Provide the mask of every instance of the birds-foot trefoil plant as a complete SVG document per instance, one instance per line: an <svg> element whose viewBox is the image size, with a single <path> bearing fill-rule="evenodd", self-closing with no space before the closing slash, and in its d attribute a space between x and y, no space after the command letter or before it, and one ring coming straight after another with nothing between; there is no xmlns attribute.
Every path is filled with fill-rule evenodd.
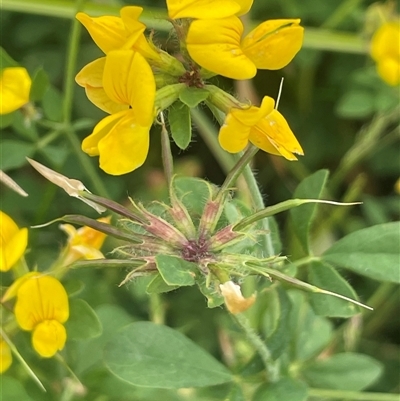
<svg viewBox="0 0 400 401"><path fill-rule="evenodd" d="M55 356L76 384L63 392L64 399L97 394L88 383L110 373L130 385L136 399L150 400L165 394L180 400L262 401L267 399L304 401L313 396L325 396L324 391L344 391L335 398L354 399L381 375L382 368L374 359L358 353L337 352L329 317L358 319L373 308L359 301L357 294L336 268L341 267L378 280L396 281L392 270L378 270L379 256L385 254L384 267L392 262L391 247L398 237L398 224L385 225L385 239L376 239L383 232L379 225L350 234L319 252L313 252L311 225L316 219L317 206L325 207L327 221L329 212L361 203L352 198L342 202L322 199L333 197L327 188L328 172L322 169L300 182L291 199L266 206L250 163L259 150L294 163L305 153L284 115L278 110L279 100L268 96L254 104L224 90L218 76L239 80L253 79L259 70L278 70L287 66L302 48L304 30L298 18L266 20L247 32L242 17L251 10L252 0L166 0L171 31L166 45L141 21L143 8L135 6L122 7L118 16L77 12L76 19L84 26L103 55L83 67L75 76L76 83L83 88L89 101L106 114L83 140L80 149L89 156L99 157L99 169L111 176L121 176L139 169L152 151L149 139L160 142L167 197L147 202L128 196L122 205L99 191L89 192L84 183L27 157L30 165L48 180L106 217L97 219L74 212L35 227L40 230L57 221L69 239L49 267L28 268L23 255L27 246L27 229L20 229L6 214L2 219L1 270L13 273L12 281L1 297L4 314L0 336L1 372L13 369L11 351L31 375L36 377L13 342L21 330L32 332L32 347L43 359ZM184 152L192 141L192 128L196 126L196 112L203 107L221 126L211 140L230 161L222 185L177 173L171 142ZM73 297L82 291L73 279L76 275L99 271L117 273L118 297L142 287L149 305L150 321L131 322L119 308L102 309L102 297L110 297L106 290L93 297L96 313L87 303ZM215 333L222 350L208 352L184 335L186 321L177 329L169 328L167 298L191 291L201 294L201 309L214 310L222 324ZM297 255L288 254L275 215L289 212L291 237L285 238ZM7 105L15 110L29 104L29 84L24 74L24 96ZM104 255L99 251L107 235L112 249ZM193 317L200 309L187 298ZM104 276L92 285L103 289ZM362 368L368 373L358 379L357 372ZM148 394L140 393L141 388L150 388ZM324 219L318 229L324 231Z"/></svg>

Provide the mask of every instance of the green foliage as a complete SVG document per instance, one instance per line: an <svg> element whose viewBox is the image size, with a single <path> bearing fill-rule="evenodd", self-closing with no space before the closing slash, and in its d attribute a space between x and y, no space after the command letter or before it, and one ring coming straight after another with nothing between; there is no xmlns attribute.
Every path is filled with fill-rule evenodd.
<svg viewBox="0 0 400 401"><path fill-rule="evenodd" d="M377 280L394 282L399 283L400 279L398 268L400 245L400 222L392 222L363 229L350 234L338 241L322 255L323 259L328 262L348 269L364 276L370 277Z"/></svg>
<svg viewBox="0 0 400 401"><path fill-rule="evenodd" d="M196 265L174 256L164 255L156 255L156 264L161 276L167 285L172 286L182 286L193 285L195 282L196 269Z"/></svg>
<svg viewBox="0 0 400 401"><path fill-rule="evenodd" d="M307 386L303 383L299 381L296 381L290 378L283 378L276 383L266 384L262 385L257 391L252 401L266 401L264 400L277 401L287 400L294 401L303 401L307 400Z"/></svg>
<svg viewBox="0 0 400 401"><path fill-rule="evenodd" d="M178 147L183 150L187 148L191 140L191 123L190 108L185 104L178 101L173 104L170 110L168 116L172 138Z"/></svg>
<svg viewBox="0 0 400 401"><path fill-rule="evenodd" d="M197 387L208 386L232 381L233 377L225 367L194 343L177 331L165 326L156 325L150 322L138 322L129 325L120 330L105 347L105 361L109 369L120 378L135 385L147 387L168 388Z"/></svg>

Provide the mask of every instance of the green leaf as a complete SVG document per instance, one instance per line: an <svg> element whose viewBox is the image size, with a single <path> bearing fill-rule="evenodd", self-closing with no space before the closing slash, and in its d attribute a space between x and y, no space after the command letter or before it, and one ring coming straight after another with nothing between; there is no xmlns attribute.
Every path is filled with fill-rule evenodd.
<svg viewBox="0 0 400 401"><path fill-rule="evenodd" d="M382 366L378 361L364 354L350 353L339 353L327 359L314 362L303 371L303 375L311 387L344 390L359 391L365 389L377 380L383 371Z"/></svg>
<svg viewBox="0 0 400 401"><path fill-rule="evenodd" d="M361 275L382 281L386 281L400 283L399 264L400 242L400 222L391 222L363 229L350 234L338 241L322 255L322 259L328 262L348 269Z"/></svg>
<svg viewBox="0 0 400 401"><path fill-rule="evenodd" d="M188 106L189 108L193 108L197 106L198 104L207 99L210 93L207 90L199 88L187 87L182 90L181 90L179 94L179 98L181 102Z"/></svg>
<svg viewBox="0 0 400 401"><path fill-rule="evenodd" d="M29 97L30 97L30 101L34 102L42 99L49 85L49 79L47 74L44 70L43 68L39 68L35 73L32 80L32 84Z"/></svg>
<svg viewBox="0 0 400 401"><path fill-rule="evenodd" d="M168 292L174 290L178 288L178 286L169 286L164 280L160 274L157 274L154 278L148 285L146 288L146 292L149 294L156 293L163 293Z"/></svg>
<svg viewBox="0 0 400 401"><path fill-rule="evenodd" d="M306 299L305 295L297 291L290 291L289 295L291 299L292 307L290 314L290 327L289 331L292 336L291 347L293 360L307 360L318 354L331 340L332 332L332 324L325 318L316 316Z"/></svg>
<svg viewBox="0 0 400 401"><path fill-rule="evenodd" d="M278 358L285 350L291 338L289 317L292 305L286 291L280 286L274 291L270 291L269 296L271 304L267 303L266 312L263 317L263 327L268 341L266 341L274 359ZM270 324L274 329L268 332L268 327Z"/></svg>
<svg viewBox="0 0 400 401"><path fill-rule="evenodd" d="M87 340L71 343L67 345L71 348L74 345L76 345L76 355L78 356L73 370L78 374L85 371L91 367L102 365L102 352L106 344L115 334L117 330L131 323L134 319L122 308L108 304L104 304L95 309L95 311L101 323L103 330L100 336L95 338L91 338Z"/></svg>
<svg viewBox="0 0 400 401"><path fill-rule="evenodd" d="M155 259L158 270L165 282L170 286L187 286L194 285L197 268L196 264L186 261L179 257L167 255L157 255Z"/></svg>
<svg viewBox="0 0 400 401"><path fill-rule="evenodd" d="M179 198L188 210L192 218L201 216L203 212L206 202L211 199L212 193L212 188L210 184L203 180L198 178L188 177L178 177L173 180L173 187L177 197Z"/></svg>
<svg viewBox="0 0 400 401"><path fill-rule="evenodd" d="M224 303L224 299L221 294L217 291L215 289L214 283L208 284L206 279L204 276L200 276L198 280L197 279L197 284L201 292L207 299L207 304L208 308L214 308L219 306L223 304Z"/></svg>
<svg viewBox="0 0 400 401"><path fill-rule="evenodd" d="M68 340L83 340L99 336L102 332L102 326L96 314L86 301L79 299L70 299L70 317L65 325L67 332Z"/></svg>
<svg viewBox="0 0 400 401"><path fill-rule="evenodd" d="M179 148L183 150L187 148L191 140L192 133L191 126L191 122L190 109L184 104L178 101L171 106L168 114L168 118L170 126L171 134L174 141Z"/></svg>
<svg viewBox="0 0 400 401"><path fill-rule="evenodd" d="M0 143L0 153L2 157L0 159L0 170L6 171L12 169L21 167L27 164L26 157L32 157L35 151L35 145L15 140L5 140Z"/></svg>
<svg viewBox="0 0 400 401"><path fill-rule="evenodd" d="M33 399L27 394L23 384L20 380L17 380L11 377L6 375L2 375L0 381L1 381L0 400L3 401L33 401Z"/></svg>
<svg viewBox="0 0 400 401"><path fill-rule="evenodd" d="M368 90L353 90L348 92L340 99L336 109L338 115L343 118L360 118L360 119L368 117L369 115L373 113L375 106L375 101L374 96L372 92Z"/></svg>
<svg viewBox="0 0 400 401"><path fill-rule="evenodd" d="M137 386L167 388L201 387L214 385L233 381L233 376L224 366L205 351L183 335L177 331L165 326L155 324L151 322L138 322L126 326L117 333L106 346L104 355L106 364L111 371L119 378Z"/></svg>
<svg viewBox="0 0 400 401"><path fill-rule="evenodd" d="M300 242L307 254L310 253L309 241L310 229L316 212L317 204L307 204L294 209L290 210L290 214L292 221L294 230ZM295 190L294 198L309 199L320 199L324 189L329 173L327 170L319 170L302 181Z"/></svg>
<svg viewBox="0 0 400 401"><path fill-rule="evenodd" d="M50 85L45 92L42 99L42 105L44 114L49 120L57 122L62 122L63 106L63 102L61 93L57 89Z"/></svg>
<svg viewBox="0 0 400 401"><path fill-rule="evenodd" d="M18 65L18 63L10 57L3 47L0 47L0 68L3 69L10 67L17 67Z"/></svg>
<svg viewBox="0 0 400 401"><path fill-rule="evenodd" d="M2 129L6 128L12 124L14 119L15 113L13 112L11 113L1 115L0 120L0 129Z"/></svg>
<svg viewBox="0 0 400 401"><path fill-rule="evenodd" d="M301 382L288 377L283 377L277 382L264 384L260 387L257 390L252 401L303 401L307 400L307 386Z"/></svg>
<svg viewBox="0 0 400 401"><path fill-rule="evenodd" d="M312 284L316 286L345 296L357 300L357 295L353 289L341 275L331 266L314 260L308 267L308 281ZM353 304L344 300L334 297L328 296L324 294L310 294L310 299L312 307L317 315L335 317L349 317L361 312L360 308Z"/></svg>

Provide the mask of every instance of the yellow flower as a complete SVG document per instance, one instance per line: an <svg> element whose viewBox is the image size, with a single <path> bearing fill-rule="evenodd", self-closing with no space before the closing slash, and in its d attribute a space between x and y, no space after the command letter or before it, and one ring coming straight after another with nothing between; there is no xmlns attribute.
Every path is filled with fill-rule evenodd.
<svg viewBox="0 0 400 401"><path fill-rule="evenodd" d="M159 53L149 45L143 33L146 27L144 24L138 21L143 9L142 7L130 6L122 8L120 12L121 17L109 16L102 16L93 18L86 14L81 12L75 16L85 27L98 47L106 54L113 50L128 49L139 51L145 57L150 59L159 60Z"/></svg>
<svg viewBox="0 0 400 401"><path fill-rule="evenodd" d="M221 293L224 298L225 304L229 312L233 314L237 314L243 312L247 309L254 304L256 298L255 294L248 298L244 298L241 292L240 286L236 284L231 281L228 281L223 284L219 285Z"/></svg>
<svg viewBox="0 0 400 401"><path fill-rule="evenodd" d="M0 80L0 113L1 115L10 113L20 108L29 102L29 97L31 85L31 80L26 69L22 67L10 67L2 70Z"/></svg>
<svg viewBox="0 0 400 401"><path fill-rule="evenodd" d="M106 237L106 234L86 226L77 229L73 226L69 224L63 224L59 227L65 232L66 232L69 238L66 250L66 255L64 261L64 265L66 266L80 259L101 259L105 257L100 251ZM98 219L98 221L105 223L109 223L111 219L108 217Z"/></svg>
<svg viewBox="0 0 400 401"><path fill-rule="evenodd" d="M228 18L214 19L201 19L193 21L189 28L186 40L187 50L194 61L209 71L234 79L248 79L254 77L258 68L273 70L282 68L289 63L300 49L303 41L303 28L299 25L300 19L284 19L264 21L241 40L244 28L240 19L234 15Z"/></svg>
<svg viewBox="0 0 400 401"><path fill-rule="evenodd" d="M228 114L223 125L220 130L219 137L219 141L222 147L227 151L233 153L239 152L245 148L249 141L259 148L269 153L283 156L289 160L297 160L294 154L303 155L303 151L285 119L274 107L274 99L265 96L260 107L251 106L246 109L232 108Z"/></svg>
<svg viewBox="0 0 400 401"><path fill-rule="evenodd" d="M67 294L61 283L53 277L44 275L37 274L33 276L31 274L27 279L22 281L17 293L17 299L14 310L15 316L18 324L23 330L32 331L32 341L33 347L41 356L46 358L54 356L57 351L63 349L66 341L67 336L65 328L63 324L69 319L69 307Z"/></svg>
<svg viewBox="0 0 400 401"><path fill-rule="evenodd" d="M9 346L4 340L4 339L0 337L0 374L1 374L7 370L10 366L12 362L12 355L11 350Z"/></svg>
<svg viewBox="0 0 400 401"><path fill-rule="evenodd" d="M228 17L234 15L242 15L248 12L252 6L253 0L222 0L218 1L212 0L167 0L168 14L171 19L188 18L194 18L211 19Z"/></svg>
<svg viewBox="0 0 400 401"><path fill-rule="evenodd" d="M28 238L28 232L27 228L19 229L15 222L6 214L0 210L0 271L8 271L23 255L27 246Z"/></svg>
<svg viewBox="0 0 400 401"><path fill-rule="evenodd" d="M109 52L105 60L103 76L103 85L106 95L114 102L129 107L121 111L106 117L98 123L91 134L82 142L82 150L92 156L100 155L100 166L107 174L118 175L127 173L141 166L144 162L147 156L149 145L149 131L154 119L155 81L151 68L145 59L140 53L129 50L118 50Z"/></svg>
<svg viewBox="0 0 400 401"><path fill-rule="evenodd" d="M399 22L389 22L382 25L375 33L372 39L370 53L371 51L371 56L377 64L377 71L380 77L388 84L392 86L400 85L400 26Z"/></svg>

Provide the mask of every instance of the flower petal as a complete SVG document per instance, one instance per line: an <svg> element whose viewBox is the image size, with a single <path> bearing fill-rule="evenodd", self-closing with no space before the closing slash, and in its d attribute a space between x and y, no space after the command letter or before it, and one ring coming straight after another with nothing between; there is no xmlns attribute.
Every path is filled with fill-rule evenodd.
<svg viewBox="0 0 400 401"><path fill-rule="evenodd" d="M271 113L267 114L251 131L249 139L256 146L269 153L276 154L280 154L289 160L298 160L294 155L295 154L303 155L303 151L299 143L290 128L287 122L280 112L274 109ZM270 144L275 148L275 152L271 151L271 147Z"/></svg>
<svg viewBox="0 0 400 401"><path fill-rule="evenodd" d="M106 59L106 57L101 57L91 62L82 68L78 74L76 75L75 80L79 85L83 87L90 86L96 88L103 88L103 76Z"/></svg>
<svg viewBox="0 0 400 401"><path fill-rule="evenodd" d="M107 95L115 102L130 105L135 113L137 123L144 126L148 126L153 122L154 116L154 104L156 87L153 73L150 66L145 59L140 53L129 50L111 51L107 57L104 71L103 80L104 88Z"/></svg>
<svg viewBox="0 0 400 401"><path fill-rule="evenodd" d="M61 283L53 277L43 275L32 277L25 281L20 287L17 294L17 300L14 311L16 319L20 327L25 330L32 330L37 324L47 320L56 320L62 324L69 318L69 307L67 294Z"/></svg>
<svg viewBox="0 0 400 401"><path fill-rule="evenodd" d="M240 41L243 30L243 25L239 18L235 17L212 20L197 20L192 22L189 29L187 37L187 49L193 60L201 66L215 73L234 79L248 79L254 77L257 71L254 64L243 52L240 47Z"/></svg>
<svg viewBox="0 0 400 401"><path fill-rule="evenodd" d="M225 301L225 304L230 313L235 314L241 313L247 309L254 304L256 298L255 294L254 294L248 298L244 298L241 292L240 286L236 284L231 281L228 281L223 284L220 284L220 289Z"/></svg>
<svg viewBox="0 0 400 401"><path fill-rule="evenodd" d="M100 49L106 54L110 51L121 48L127 40L127 37L125 27L121 18L113 16L102 16L93 18L83 12L79 12L75 17L85 26L93 40Z"/></svg>
<svg viewBox="0 0 400 401"><path fill-rule="evenodd" d="M139 167L143 164L147 156L149 147L149 132L150 126L143 126L139 125L136 119L136 112L129 111L121 120L117 122L107 135L99 142L98 146L100 157L100 167L107 173L113 175L120 175L130 172Z"/></svg>
<svg viewBox="0 0 400 401"><path fill-rule="evenodd" d="M229 113L225 121L220 130L218 139L220 144L223 149L231 153L236 153L241 151L247 146L249 138L250 131L250 127L243 124L238 120L230 113Z"/></svg>
<svg viewBox="0 0 400 401"><path fill-rule="evenodd" d="M19 229L16 223L4 212L0 211L0 271L8 271L23 255L27 246L28 238L28 230L25 228Z"/></svg>
<svg viewBox="0 0 400 401"><path fill-rule="evenodd" d="M378 62L382 60L382 58L387 57L391 57L398 60L400 55L400 48L399 44L400 38L400 27L398 22L389 22L382 25L374 34L372 39L370 52L373 59Z"/></svg>
<svg viewBox="0 0 400 401"><path fill-rule="evenodd" d="M299 24L301 19L281 19L277 20L270 20L260 24L245 37L241 44L243 52L259 69L265 69L274 70L282 68L290 62L301 48L303 41L304 30Z"/></svg>
<svg viewBox="0 0 400 401"><path fill-rule="evenodd" d="M26 69L22 67L12 67L3 69L0 73L0 113L1 115L10 113L18 109L29 102L29 97L31 85L31 80Z"/></svg>
<svg viewBox="0 0 400 401"><path fill-rule="evenodd" d="M93 132L87 137L83 140L82 145L82 150L91 156L95 156L99 155L99 151L98 146L99 141L104 138L118 121L125 116L125 114L129 112L129 110L125 110L120 112L106 117L101 120L94 128Z"/></svg>
<svg viewBox="0 0 400 401"><path fill-rule="evenodd" d="M67 334L64 326L56 320L45 320L37 325L34 329L32 336L32 343L33 347L42 357L49 358L55 355L57 351L63 349L67 338Z"/></svg>
<svg viewBox="0 0 400 401"><path fill-rule="evenodd" d="M168 16L173 19L184 18L195 18L208 19L223 18L232 16L241 11L241 7L238 1L230 0L220 0L216 2L215 0L167 0ZM246 1L242 0L240 3L246 3Z"/></svg>
<svg viewBox="0 0 400 401"><path fill-rule="evenodd" d="M400 61L398 57L396 61L396 59L387 57L389 58L385 58L377 63L377 71L381 78L388 84L392 86L396 86L400 84Z"/></svg>
<svg viewBox="0 0 400 401"><path fill-rule="evenodd" d="M0 374L1 374L7 370L10 366L12 362L12 355L11 350L8 344L0 337Z"/></svg>

